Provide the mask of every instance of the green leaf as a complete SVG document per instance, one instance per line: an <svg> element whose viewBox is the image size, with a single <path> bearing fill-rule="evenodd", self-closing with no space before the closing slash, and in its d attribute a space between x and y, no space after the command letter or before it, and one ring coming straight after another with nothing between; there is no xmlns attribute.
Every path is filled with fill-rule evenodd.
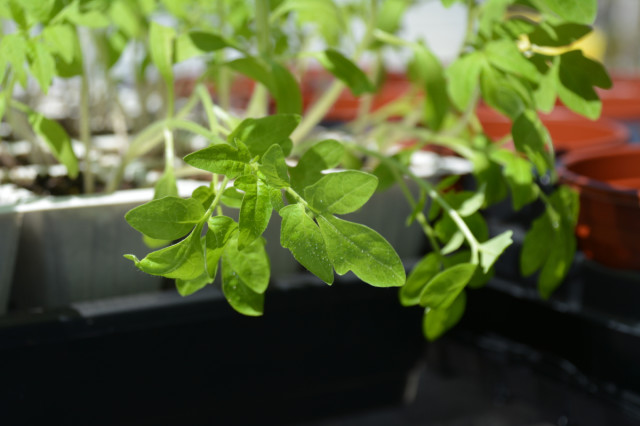
<svg viewBox="0 0 640 426"><path fill-rule="evenodd" d="M479 248L481 255L480 264L485 274L487 274L499 256L503 253L505 249L513 243L512 237L513 231L508 230L494 237L489 240L479 244Z"/></svg>
<svg viewBox="0 0 640 426"><path fill-rule="evenodd" d="M302 96L298 82L289 70L276 62L271 63L271 70L272 84L271 93L275 100L278 114L302 114Z"/></svg>
<svg viewBox="0 0 640 426"><path fill-rule="evenodd" d="M548 146L552 150L550 138L546 129L534 111L526 111L517 117L513 123L512 130L513 141L517 150L526 154L536 167L540 175L545 174L547 170L553 170L554 166L554 161L549 153Z"/></svg>
<svg viewBox="0 0 640 426"><path fill-rule="evenodd" d="M526 79L533 82L537 82L540 77L540 73L534 64L528 60L518 48L515 41L506 39L493 41L486 44L484 51L490 63L494 65L495 67L504 71Z"/></svg>
<svg viewBox="0 0 640 426"><path fill-rule="evenodd" d="M149 254L143 259L139 260L133 255L125 255L125 257L133 261L138 268L147 273L153 275L159 275L168 278L175 278L185 280L191 280L199 278L203 273L205 266L205 251L200 236L203 227L202 224L194 229L188 237L176 244L153 252Z"/></svg>
<svg viewBox="0 0 640 426"><path fill-rule="evenodd" d="M575 112L591 119L597 119L601 112L602 104L593 86L604 88L611 88L611 81L603 66L599 63L584 57L581 51L576 50L565 53L560 56L559 68L557 74L557 88L559 97L566 106Z"/></svg>
<svg viewBox="0 0 640 426"><path fill-rule="evenodd" d="M473 276L476 269L476 265L469 263L461 263L446 269L438 274L428 282L420 296L420 305L434 309L445 309L451 306L455 300Z"/></svg>
<svg viewBox="0 0 640 426"><path fill-rule="evenodd" d="M447 86L449 95L452 101L458 110L462 111L466 110L479 86L480 76L486 60L483 54L479 52L474 52L458 59L450 65L446 71L448 82Z"/></svg>
<svg viewBox="0 0 640 426"><path fill-rule="evenodd" d="M403 306L412 306L420 304L420 296L425 286L440 270L440 261L438 256L436 253L432 252L423 257L413 269L407 278L405 285L400 288L400 301Z"/></svg>
<svg viewBox="0 0 640 426"><path fill-rule="evenodd" d="M178 197L169 196L160 199L154 200L133 209L126 213L125 218L132 227L142 233L152 238L158 239L171 240L177 239L185 235L198 223L203 220L205 210L200 201L193 198L185 199Z"/></svg>
<svg viewBox="0 0 640 426"><path fill-rule="evenodd" d="M530 42L538 46L561 47L569 45L585 36L591 32L593 28L589 25L587 25L572 23L562 23L556 26L553 26L543 22L535 27L535 30L528 35Z"/></svg>
<svg viewBox="0 0 640 426"><path fill-rule="evenodd" d="M253 243L267 228L271 216L272 208L269 187L263 181L252 176L244 176L236 181L235 186L240 188L245 192L240 209L239 220L239 230L240 228L238 247L242 250Z"/></svg>
<svg viewBox="0 0 640 426"><path fill-rule="evenodd" d="M517 211L537 198L537 191L534 183L531 163L525 159L520 157L515 153L509 150L502 149L493 153L492 158L504 166L503 174L510 188L513 208Z"/></svg>
<svg viewBox="0 0 640 426"><path fill-rule="evenodd" d="M280 146L273 144L263 156L259 169L264 175L268 184L271 186L278 188L290 187L288 172L288 168L286 164L284 155Z"/></svg>
<svg viewBox="0 0 640 426"><path fill-rule="evenodd" d="M414 57L412 65L417 70L413 73L419 77L426 90L425 105L425 116L426 122L430 128L436 131L440 129L449 110L449 100L447 92L447 85L444 70L439 60L432 51L420 44L414 45Z"/></svg>
<svg viewBox="0 0 640 426"><path fill-rule="evenodd" d="M241 147L236 148L227 144L216 144L189 154L183 159L186 163L194 167L214 173L222 174L231 179L235 178L243 173L245 168L251 159L249 152Z"/></svg>
<svg viewBox="0 0 640 426"><path fill-rule="evenodd" d="M486 184L482 184L480 188L475 191L471 192L470 197L464 200L457 209L458 213L461 217L465 217L470 216L475 213L484 205L485 201Z"/></svg>
<svg viewBox="0 0 640 426"><path fill-rule="evenodd" d="M205 236L206 256L206 270L212 281L215 278L219 261L226 246L237 229L239 225L232 219L225 216L213 216L207 222L208 228Z"/></svg>
<svg viewBox="0 0 640 426"><path fill-rule="evenodd" d="M263 62L253 57L248 56L246 57L242 57L226 63L225 65L233 70L246 76L253 80L263 84L271 93L273 90L273 82L270 70Z"/></svg>
<svg viewBox="0 0 640 426"><path fill-rule="evenodd" d="M302 156L295 167L290 169L290 174L292 182L292 186L296 191L301 193L304 188L318 181L323 176L322 171L336 167L339 163L344 153L344 147L340 142L333 140L325 140L315 144L308 149Z"/></svg>
<svg viewBox="0 0 640 426"><path fill-rule="evenodd" d="M188 280L176 279L175 282L176 288L179 294L184 297L188 296L200 290L213 281L205 271L201 276L192 280Z"/></svg>
<svg viewBox="0 0 640 426"><path fill-rule="evenodd" d="M31 73L38 82L42 91L46 94L52 82L55 71L55 60L45 46L39 43L35 43L31 45L30 54L30 65Z"/></svg>
<svg viewBox="0 0 640 426"><path fill-rule="evenodd" d="M225 205L229 207L236 208L240 208L242 203L243 193L239 192L236 188L232 187L225 189L221 198L221 202Z"/></svg>
<svg viewBox="0 0 640 426"><path fill-rule="evenodd" d="M229 143L233 144L237 141L243 142L248 148L252 156L261 156L274 144L280 145L285 156L289 155L292 145L291 140L288 138L297 126L300 120L300 116L292 114L279 114L256 119L252 118L244 119L228 137Z"/></svg>
<svg viewBox="0 0 640 426"><path fill-rule="evenodd" d="M554 109L557 96L557 83L558 61L554 61L552 67L544 74L542 76L538 82L538 86L534 93L535 102L537 109L545 113L549 113Z"/></svg>
<svg viewBox="0 0 640 426"><path fill-rule="evenodd" d="M71 141L68 135L62 126L56 122L45 117L41 114L32 111L28 116L29 122L34 132L42 138L58 161L66 166L69 177L74 178L78 176L78 161L73 151Z"/></svg>
<svg viewBox="0 0 640 426"><path fill-rule="evenodd" d="M51 53L59 56L67 63L72 63L76 57L80 55L80 52L75 48L78 44L77 34L73 26L66 24L45 27L42 32L42 36L48 45Z"/></svg>
<svg viewBox="0 0 640 426"><path fill-rule="evenodd" d="M118 28L131 39L135 39L142 35L143 29L143 25L134 7L134 3L127 0L122 0L118 1L112 1L109 8L108 13L110 18L113 23L117 23Z"/></svg>
<svg viewBox="0 0 640 426"><path fill-rule="evenodd" d="M191 197L199 202L206 211L209 208L215 197L215 194L212 188L207 186L198 186L192 193Z"/></svg>
<svg viewBox="0 0 640 426"><path fill-rule="evenodd" d="M173 66L174 44L176 34L173 28L163 26L153 21L150 23L149 36L149 46L151 59L168 87L173 87L174 78L172 66Z"/></svg>
<svg viewBox="0 0 640 426"><path fill-rule="evenodd" d="M200 57L208 53L214 52L227 47L233 47L230 42L220 35L211 31L193 30L179 36L176 40L175 53L175 62L178 63L194 57Z"/></svg>
<svg viewBox="0 0 640 426"><path fill-rule="evenodd" d="M334 277L332 264L328 256L326 246L321 232L318 226L306 212L303 204L293 204L282 208L279 212L283 219L281 229L281 245L290 250L296 260L308 270L328 284L332 284Z"/></svg>
<svg viewBox="0 0 640 426"><path fill-rule="evenodd" d="M276 8L272 14L271 19L272 24L276 24L277 20L291 12L295 12L294 18L301 27L310 24L316 27L313 32L321 34L326 41L328 45L335 45L339 43L339 37L345 30L345 21L341 15L342 10L332 1L322 0L285 0Z"/></svg>
<svg viewBox="0 0 640 426"><path fill-rule="evenodd" d="M268 287L270 273L269 260L264 249L264 243L263 239L258 239L241 251L237 249L237 238L231 238L228 242L222 256L222 287L224 295L231 306L240 313L251 316L259 316L263 314L264 300L264 293Z"/></svg>
<svg viewBox="0 0 640 426"><path fill-rule="evenodd" d="M549 257L550 249L554 242L554 233L551 223L546 215L542 215L533 221L530 229L525 236L520 257L520 271L523 276L529 276L542 267Z"/></svg>
<svg viewBox="0 0 640 426"><path fill-rule="evenodd" d="M375 93L375 86L370 82L365 73L354 63L339 52L333 49L328 49L315 55L316 58L324 68L348 86L354 96L359 96L365 93Z"/></svg>
<svg viewBox="0 0 640 426"><path fill-rule="evenodd" d="M512 120L519 116L525 109L525 105L516 87L508 81L502 73L490 66L484 66L481 75L481 88L483 97L487 104L496 110L512 119Z"/></svg>
<svg viewBox="0 0 640 426"><path fill-rule="evenodd" d="M554 243L548 250L550 250L548 257L540 272L538 283L538 288L542 298L548 299L556 288L560 285L567 274L573 262L576 249L576 243L573 232L573 227L568 228L564 226L556 232L560 234L555 238Z"/></svg>
<svg viewBox="0 0 640 426"><path fill-rule="evenodd" d="M425 336L429 341L433 341L437 339L459 322L463 315L466 307L466 294L463 290L456 298L450 306L446 308L440 308L436 309L430 308L426 308L423 320L423 332Z"/></svg>
<svg viewBox="0 0 640 426"><path fill-rule="evenodd" d="M352 170L342 172L330 173L322 177L319 181L305 189L305 198L310 205L319 211L338 214L345 214L350 213L362 207L373 194L377 186L377 179L374 175L364 172Z"/></svg>
<svg viewBox="0 0 640 426"><path fill-rule="evenodd" d="M387 33L394 34L399 30L404 16L407 9L411 4L411 1L403 0L387 0L381 4L381 8L376 18L376 28L377 28Z"/></svg>
<svg viewBox="0 0 640 426"><path fill-rule="evenodd" d="M337 273L343 275L350 270L361 279L372 286L381 287L400 286L404 284L406 277L404 268L400 259L391 245L379 234L373 230L363 225L342 220L329 215L322 215L317 218L327 249L329 257Z"/></svg>
<svg viewBox="0 0 640 426"><path fill-rule="evenodd" d="M534 5L543 10L551 11L567 21L583 24L592 24L596 17L598 5L597 0L564 0L560 1L556 0L531 0Z"/></svg>
<svg viewBox="0 0 640 426"><path fill-rule="evenodd" d="M492 31L494 24L502 21L505 17L509 5L513 3L513 0L487 0L482 6L482 12L480 16L479 27L479 32L486 37L491 37Z"/></svg>

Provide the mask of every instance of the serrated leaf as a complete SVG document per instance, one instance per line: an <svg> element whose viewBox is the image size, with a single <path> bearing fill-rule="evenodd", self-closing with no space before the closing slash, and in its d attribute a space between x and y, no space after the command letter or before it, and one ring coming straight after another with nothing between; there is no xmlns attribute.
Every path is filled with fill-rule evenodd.
<svg viewBox="0 0 640 426"><path fill-rule="evenodd" d="M245 166L250 162L251 158L249 152L240 148L236 148L227 144L216 144L189 154L183 159L186 163L194 167L214 173L222 174L231 179L235 178L244 172Z"/></svg>
<svg viewBox="0 0 640 426"><path fill-rule="evenodd" d="M261 162L259 169L264 175L268 184L271 186L278 188L283 188L291 186L289 182L288 168L286 164L284 155L280 146L273 144L263 156Z"/></svg>
<svg viewBox="0 0 640 426"><path fill-rule="evenodd" d="M461 263L448 268L438 274L428 282L420 296L420 305L426 307L433 309L445 309L452 305L455 300L473 276L477 267L476 265L469 263Z"/></svg>
<svg viewBox="0 0 640 426"><path fill-rule="evenodd" d="M271 200L269 192L269 187L263 181L252 176L244 176L242 179L251 178L251 182L247 179L245 184L240 188L245 192L242 202L239 215L239 229L238 248L242 250L253 243L266 229L268 225L272 210ZM240 183L236 180L236 186Z"/></svg>
<svg viewBox="0 0 640 426"><path fill-rule="evenodd" d="M252 118L244 119L228 137L229 143L233 144L238 140L244 143L249 150L252 156L261 156L274 144L280 145L285 156L289 155L292 145L291 140L288 138L297 126L300 120L300 116L293 114L279 114L256 119Z"/></svg>
<svg viewBox="0 0 640 426"><path fill-rule="evenodd" d="M466 110L479 86L481 72L487 59L479 52L474 52L458 59L449 66L446 71L448 82L447 88L450 97L455 106L461 111Z"/></svg>
<svg viewBox="0 0 640 426"><path fill-rule="evenodd" d="M489 240L479 244L479 250L481 254L480 263L484 273L488 273L490 269L498 258L504 251L509 246L513 243L512 237L513 231L508 230L494 237Z"/></svg>
<svg viewBox="0 0 640 426"><path fill-rule="evenodd" d="M426 308L423 320L423 332L428 341L433 341L439 338L447 331L453 327L459 322L463 315L466 307L466 294L463 290L456 298L450 306L446 308L440 308L436 309L430 308Z"/></svg>
<svg viewBox="0 0 640 426"><path fill-rule="evenodd" d="M149 30L149 42L150 56L153 63L156 67L168 87L173 87L174 78L173 71L174 42L176 35L173 28L163 26L152 20Z"/></svg>
<svg viewBox="0 0 640 426"><path fill-rule="evenodd" d="M406 277L404 268L399 257L391 245L379 234L373 230L363 225L342 220L332 216L322 215L317 218L327 249L329 257L337 273L342 275L351 270L357 276L368 284L378 287L400 286L404 284Z"/></svg>
<svg viewBox="0 0 640 426"><path fill-rule="evenodd" d="M507 39L503 39L490 42L486 44L484 51L488 59L495 67L507 72L526 79L533 82L537 82L540 77L540 73L534 64L528 60L518 48L515 41Z"/></svg>
<svg viewBox="0 0 640 426"><path fill-rule="evenodd" d="M328 284L332 284L334 279L333 268L328 256L326 246L321 232L318 226L314 221L306 212L304 207L300 204L292 204L281 209L279 213L282 217L281 235L280 240L283 247L289 249L297 261L307 269Z"/></svg>
<svg viewBox="0 0 640 426"><path fill-rule="evenodd" d="M418 262L408 276L405 285L401 287L399 293L400 301L403 306L414 306L419 304L420 300L420 296L425 286L440 270L440 259L436 253L429 253Z"/></svg>
<svg viewBox="0 0 640 426"><path fill-rule="evenodd" d="M160 199L154 200L133 209L125 214L125 218L131 227L150 237L157 239L172 240L180 238L186 235L198 223L203 220L205 210L200 201L192 198L187 199L183 199L179 197L169 196Z"/></svg>
<svg viewBox="0 0 640 426"><path fill-rule="evenodd" d="M356 64L339 52L333 49L328 49L315 55L316 58L323 67L333 75L347 85L354 96L359 96L365 93L375 93L375 88L366 75Z"/></svg>
<svg viewBox="0 0 640 426"><path fill-rule="evenodd" d="M325 140L312 145L302 156L296 166L290 169L290 173L292 182L292 186L296 191L301 193L304 188L318 181L323 176L321 172L335 167L339 164L344 152L344 146L339 142L335 140Z"/></svg>
<svg viewBox="0 0 640 426"><path fill-rule="evenodd" d="M58 161L66 166L69 177L74 178L78 176L78 162L72 147L71 141L68 135L62 126L56 122L45 117L41 114L32 111L28 116L29 122L34 132L42 138Z"/></svg>
<svg viewBox="0 0 640 426"><path fill-rule="evenodd" d="M133 260L136 266L144 272L149 274L185 280L192 280L200 277L204 270L205 266L205 251L200 236L202 229L202 224L195 228L187 238L171 246L149 253L144 259L139 260L133 255L125 255L126 258Z"/></svg>
<svg viewBox="0 0 640 426"><path fill-rule="evenodd" d="M362 207L373 194L377 186L377 179L374 175L364 172L352 170L327 174L314 184L305 188L305 198L310 205L319 211L338 214L345 214L350 213Z"/></svg>

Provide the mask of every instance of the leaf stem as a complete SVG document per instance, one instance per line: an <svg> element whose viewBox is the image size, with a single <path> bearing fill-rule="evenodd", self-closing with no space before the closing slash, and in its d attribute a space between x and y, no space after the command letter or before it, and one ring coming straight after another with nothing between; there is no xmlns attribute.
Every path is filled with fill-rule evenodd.
<svg viewBox="0 0 640 426"><path fill-rule="evenodd" d="M95 179L93 175L91 156L92 145L91 140L90 118L89 116L90 112L89 81L85 64L81 77L80 108L80 138L85 148L85 168L83 176L84 191L88 194L91 194L95 192Z"/></svg>

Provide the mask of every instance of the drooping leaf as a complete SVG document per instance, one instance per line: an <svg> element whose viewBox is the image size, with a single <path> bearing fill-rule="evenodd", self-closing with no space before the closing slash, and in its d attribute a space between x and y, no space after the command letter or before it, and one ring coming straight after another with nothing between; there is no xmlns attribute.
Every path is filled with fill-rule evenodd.
<svg viewBox="0 0 640 426"><path fill-rule="evenodd" d="M426 122L430 128L436 131L440 129L448 112L449 106L449 98L447 92L447 85L443 67L436 55L430 50L423 45L417 44L414 48L414 57L412 65L418 70L423 72L414 72L415 75L419 76L421 83L426 92L425 103L425 118Z"/></svg>
<svg viewBox="0 0 640 426"><path fill-rule="evenodd" d="M194 167L214 173L222 174L231 179L235 178L241 174L251 159L249 152L241 147L236 148L227 144L216 144L189 154L183 159L186 163Z"/></svg>
<svg viewBox="0 0 640 426"><path fill-rule="evenodd" d="M264 239L260 238L257 239L243 249L239 248L237 237L231 237L227 241L222 254L223 268L223 275L226 266L227 273L232 272L237 278L243 284L254 292L259 293L264 293L268 287L270 276L270 263L264 246L265 244ZM226 277L227 281L230 277Z"/></svg>
<svg viewBox="0 0 640 426"><path fill-rule="evenodd" d="M456 298L451 305L445 308L426 308L423 320L423 332L425 336L429 341L433 341L437 339L459 322L463 315L466 307L466 294L463 290Z"/></svg>
<svg viewBox="0 0 640 426"><path fill-rule="evenodd" d="M490 106L501 113L509 117L513 120L523 112L525 108L524 102L516 87L507 80L503 74L495 69L491 66L483 66L480 78L481 87L483 98L487 103Z"/></svg>
<svg viewBox="0 0 640 426"><path fill-rule="evenodd" d="M523 276L529 276L542 267L548 258L550 252L550 248L554 242L554 233L551 223L546 215L542 216L534 220L530 228L525 237L520 255L520 271Z"/></svg>
<svg viewBox="0 0 640 426"><path fill-rule="evenodd" d="M195 228L187 238L171 246L150 253L140 261L133 255L125 255L125 257L133 261L138 268L149 274L185 280L192 280L200 277L205 267L205 258L204 247L200 235L202 228L202 224Z"/></svg>
<svg viewBox="0 0 640 426"><path fill-rule="evenodd" d="M185 236L192 228L204 218L205 210L200 201L193 198L185 199L179 197L170 196L154 200L135 208L126 213L125 218L131 227L150 237L156 239L173 240Z"/></svg>
<svg viewBox="0 0 640 426"><path fill-rule="evenodd" d="M345 214L350 213L362 207L373 194L377 186L377 179L374 175L364 172L352 170L327 174L315 183L305 189L305 198L312 206L320 211L325 212L339 214Z"/></svg>
<svg viewBox="0 0 640 426"><path fill-rule="evenodd" d="M29 123L36 134L42 138L58 161L66 166L69 177L73 178L77 177L79 171L77 159L73 151L71 141L68 135L62 126L58 123L45 117L41 114L36 112L31 112L28 116Z"/></svg>
<svg viewBox="0 0 640 426"><path fill-rule="evenodd" d="M359 96L365 93L373 93L375 88L366 75L359 67L341 53L336 50L330 48L315 55L316 58L324 68L348 86L354 96Z"/></svg>
<svg viewBox="0 0 640 426"><path fill-rule="evenodd" d="M504 167L503 173L510 188L513 208L517 211L523 207L536 199L537 195L533 179L532 167L530 162L509 150L503 149L494 152L492 157Z"/></svg>
<svg viewBox="0 0 640 426"><path fill-rule="evenodd" d="M602 104L593 86L604 88L610 88L612 83L602 64L585 57L581 51L577 50L573 50L561 55L557 75L557 88L559 97L567 107L579 114L583 115L591 119L597 119L601 112Z"/></svg>
<svg viewBox="0 0 640 426"><path fill-rule="evenodd" d="M215 278L219 261L228 242L234 234L239 225L231 218L224 216L213 216L207 222L208 228L205 236L206 256L206 262L207 272L211 279Z"/></svg>
<svg viewBox="0 0 640 426"><path fill-rule="evenodd" d="M235 182L235 186L240 188L245 192L240 209L238 248L242 250L253 243L266 229L270 219L272 210L271 200L268 186L261 179L257 179L253 176L248 175L240 178Z"/></svg>
<svg viewBox="0 0 640 426"><path fill-rule="evenodd" d="M55 71L55 60L47 48L42 43L32 43L29 56L30 68L32 74L38 82L42 91L46 94L47 93L53 79Z"/></svg>
<svg viewBox="0 0 640 426"><path fill-rule="evenodd" d="M461 292L474 275L477 266L471 263L461 263L448 268L438 274L428 282L420 296L420 305L434 309L445 309L451 306Z"/></svg>
<svg viewBox="0 0 640 426"><path fill-rule="evenodd" d="M412 270L408 276L405 285L400 288L400 301L403 306L412 306L420 304L420 296L425 286L440 270L440 261L438 255L433 252L428 254L420 260Z"/></svg>
<svg viewBox="0 0 640 426"><path fill-rule="evenodd" d="M545 174L547 170L553 169L554 165L551 155L552 147L550 151L550 139L546 130L537 115L532 111L525 111L514 120L512 128L512 135L515 146L518 151L526 154L541 175Z"/></svg>
<svg viewBox="0 0 640 426"><path fill-rule="evenodd" d="M318 226L310 216L305 212L305 207L301 204L292 204L282 208L279 212L283 219L281 229L281 245L289 249L298 262L315 275L328 284L332 284L334 279L333 268L328 256L324 240L321 232Z"/></svg>
<svg viewBox="0 0 640 426"><path fill-rule="evenodd" d="M252 156L261 156L274 144L280 145L285 156L289 155L292 145L291 140L288 138L297 126L300 120L300 116L293 114L279 114L256 119L250 118L243 120L228 137L229 143L234 144L238 141L243 142L249 150Z"/></svg>
<svg viewBox="0 0 640 426"><path fill-rule="evenodd" d="M391 245L379 234L373 230L363 225L342 220L329 215L322 215L317 218L327 249L329 257L337 273L342 275L351 270L357 276L368 284L378 287L400 286L404 284L406 277L404 268L399 257Z"/></svg>
<svg viewBox="0 0 640 426"><path fill-rule="evenodd" d="M298 82L289 70L276 62L271 63L271 75L273 83L271 93L275 100L278 114L302 114L302 96Z"/></svg>

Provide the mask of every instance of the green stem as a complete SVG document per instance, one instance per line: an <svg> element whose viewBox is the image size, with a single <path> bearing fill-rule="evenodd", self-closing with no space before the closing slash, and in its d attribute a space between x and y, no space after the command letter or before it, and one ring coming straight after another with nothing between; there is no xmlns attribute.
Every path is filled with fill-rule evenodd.
<svg viewBox="0 0 640 426"><path fill-rule="evenodd" d="M346 86L342 81L335 79L328 90L324 92L322 96L315 102L291 136L294 146L300 143L308 134L322 119L338 98Z"/></svg>
<svg viewBox="0 0 640 426"><path fill-rule="evenodd" d="M215 89L218 96L218 101L223 109L229 110L231 106L231 71L226 67L220 66L216 75L216 85ZM217 14L219 19L220 31L224 36L226 32L224 26L226 19L226 14L225 1L221 0L217 0ZM217 64L223 64L225 61L225 49L220 49L215 53Z"/></svg>
<svg viewBox="0 0 640 426"><path fill-rule="evenodd" d="M90 104L89 83L86 69L82 71L81 80L80 107L80 138L85 148L85 168L83 176L83 180L85 193L91 194L95 192L95 179L93 175L91 156L92 145L91 142L90 115Z"/></svg>
<svg viewBox="0 0 640 426"><path fill-rule="evenodd" d="M418 177L406 166L395 160L376 151L370 150L356 144L349 144L355 149L359 150L364 153L379 159L393 169L395 169L414 180L426 193L433 200L438 203L448 216L452 219L464 236L471 250L471 263L478 264L479 260L479 243L467 225L457 211L451 207L435 188L427 181Z"/></svg>
<svg viewBox="0 0 640 426"><path fill-rule="evenodd" d="M219 205L222 195L224 191L230 180L225 176L218 189L214 198L205 215L205 222L210 217Z"/></svg>

